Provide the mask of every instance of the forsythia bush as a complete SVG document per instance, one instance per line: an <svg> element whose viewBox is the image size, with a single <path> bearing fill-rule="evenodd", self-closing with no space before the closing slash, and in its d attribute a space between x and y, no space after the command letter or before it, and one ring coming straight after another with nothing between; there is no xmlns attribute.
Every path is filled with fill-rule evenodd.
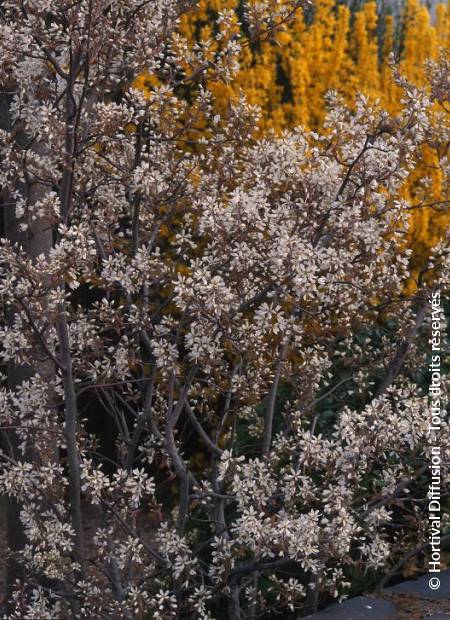
<svg viewBox="0 0 450 620"><path fill-rule="evenodd" d="M450 25L446 4L437 4L433 23L429 10L417 0L405 0L401 15L378 14L376 3L370 0L352 14L349 7L334 0L319 0L313 6L308 4L300 15L276 35L243 49L240 59L240 68L233 81L208 83L209 87L216 97L216 105L224 110L230 100L244 93L249 103L260 106L262 113L260 125L263 131L271 128L276 132L299 125L323 132L327 106L326 93L336 90L350 106L358 93L364 93L372 102L378 101L383 108L395 113L401 109L403 92L396 84L391 69L391 55L397 56L402 74L418 87L426 85L425 62L438 59L440 49L449 50ZM413 263L416 271L424 266L424 260L430 249L443 235L450 222L448 197L450 189L444 182L444 175L438 164L441 154L430 144L424 149L422 161L417 163L404 185L404 196L411 204L412 225L409 232L410 242L414 250ZM238 0L201 0L199 6L182 17L180 31L192 42L213 35L214 19L220 10L238 11ZM413 205L422 204L427 195L428 208L415 210ZM147 77L143 75L136 83L144 90ZM212 44L211 51L220 50L220 38Z"/></svg>

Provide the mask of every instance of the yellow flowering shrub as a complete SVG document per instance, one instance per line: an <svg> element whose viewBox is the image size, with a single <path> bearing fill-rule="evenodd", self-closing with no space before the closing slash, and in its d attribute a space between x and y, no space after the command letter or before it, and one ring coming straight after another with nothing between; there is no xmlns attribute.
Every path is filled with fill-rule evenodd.
<svg viewBox="0 0 450 620"><path fill-rule="evenodd" d="M449 50L449 26L448 9L445 4L438 4L433 18L429 10L417 0L405 0L401 15L396 19L390 14L379 16L376 2L369 1L353 14L348 7L333 0L316 0L313 6L308 5L274 39L269 37L255 45L250 44L242 48L239 70L235 78L226 83L217 81L208 82L208 88L212 90L223 111L242 91L249 102L261 108L261 131L273 130L277 132L299 125L322 132L327 107L325 94L333 89L351 105L357 93L361 92L371 100L379 100L381 106L393 113L401 108L401 90L395 83L391 66L392 53L396 57L401 74L418 87L425 85L425 61L436 59L442 49ZM414 265L420 265L424 256L445 232L450 220L443 172L435 165L439 158L429 145L423 152L423 161L412 172L404 187L403 197L412 203L409 239L415 253ZM210 40L209 52L215 53L220 43L211 30L212 18L225 9L235 11L237 18L241 17L239 0L201 0L197 8L181 18L180 31L183 36L201 41ZM138 87L148 86L147 78L141 76L136 83ZM430 206L424 209L414 209L420 202Z"/></svg>

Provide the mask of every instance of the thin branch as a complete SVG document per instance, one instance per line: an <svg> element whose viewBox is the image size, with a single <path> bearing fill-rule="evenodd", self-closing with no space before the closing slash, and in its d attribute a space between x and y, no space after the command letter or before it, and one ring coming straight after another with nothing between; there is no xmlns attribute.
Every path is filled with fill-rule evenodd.
<svg viewBox="0 0 450 620"><path fill-rule="evenodd" d="M29 308L25 302L21 298L17 298L17 300L24 311L26 315L29 322L31 328L38 338L41 345L47 355L52 361L56 367L63 371L64 370L64 366L57 358L50 349L45 339L42 334L41 330L38 329L32 316Z"/></svg>
<svg viewBox="0 0 450 620"><path fill-rule="evenodd" d="M287 341L281 346L274 379L269 394L265 417L264 428L264 433L262 451L263 456L267 456L269 454L271 445L272 437L274 412L275 412L276 399L281 373L283 363L288 347L289 341Z"/></svg>
<svg viewBox="0 0 450 620"><path fill-rule="evenodd" d="M397 574L407 561L429 548L430 544L428 540L427 542L407 552L382 579L377 586L377 590L381 590L387 584L389 580ZM446 534L440 538L440 543L450 540L450 534Z"/></svg>
<svg viewBox="0 0 450 620"><path fill-rule="evenodd" d="M187 396L184 401L184 405L189 418L196 431L203 442L206 446L210 450L215 454L219 456L223 455L223 450L218 447L210 438L198 420L195 414L189 404Z"/></svg>
<svg viewBox="0 0 450 620"><path fill-rule="evenodd" d="M428 305L427 300L420 305L416 315L415 323L409 330L405 338L398 348L393 358L389 364L384 378L377 390L375 395L377 398L383 395L397 377L402 367L409 350L426 316Z"/></svg>

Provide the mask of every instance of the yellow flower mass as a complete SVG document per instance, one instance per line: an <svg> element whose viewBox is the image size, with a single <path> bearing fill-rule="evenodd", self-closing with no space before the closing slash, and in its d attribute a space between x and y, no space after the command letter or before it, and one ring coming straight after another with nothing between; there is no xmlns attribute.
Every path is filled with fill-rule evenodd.
<svg viewBox="0 0 450 620"><path fill-rule="evenodd" d="M392 113L401 108L401 90L395 84L391 62L394 57L401 74L418 88L425 85L426 62L437 59L440 53L449 53L449 27L448 6L439 3L432 13L418 0L405 0L400 15L380 14L376 2L369 1L356 11L333 0L317 0L312 6L307 5L274 39L269 37L255 45L243 46L238 74L229 82L209 82L208 87L224 110L231 99L243 92L249 102L262 108L261 131L280 131L300 125L308 129L324 131L323 125L327 110L326 94L333 90L351 106L359 92ZM440 144L434 149L428 146L405 184L402 197L411 204L411 225L408 239L414 250L414 265L419 267L431 248L444 235L449 223L448 199L449 189L444 182L444 174L437 164ZM239 16L239 0L201 0L196 9L183 16L180 26L181 34L191 40L211 41L210 53L215 53L220 44L211 29L212 17L225 9L234 11ZM138 87L149 86L149 76L141 76L136 83Z"/></svg>

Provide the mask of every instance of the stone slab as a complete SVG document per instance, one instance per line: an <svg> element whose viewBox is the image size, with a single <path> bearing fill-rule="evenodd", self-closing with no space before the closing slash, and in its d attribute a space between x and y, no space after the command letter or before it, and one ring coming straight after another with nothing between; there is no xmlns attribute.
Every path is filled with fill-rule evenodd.
<svg viewBox="0 0 450 620"><path fill-rule="evenodd" d="M428 575L424 575L416 579L406 581L385 589L385 592L391 593L410 594L414 594L418 596L434 599L450 599L450 570L445 570L438 574ZM430 577L438 577L440 581L440 586L438 589L434 590L430 588L429 583Z"/></svg>
<svg viewBox="0 0 450 620"><path fill-rule="evenodd" d="M395 607L389 602L384 600L367 597L356 597L335 605L315 614L305 617L317 620L394 620L396 615Z"/></svg>

